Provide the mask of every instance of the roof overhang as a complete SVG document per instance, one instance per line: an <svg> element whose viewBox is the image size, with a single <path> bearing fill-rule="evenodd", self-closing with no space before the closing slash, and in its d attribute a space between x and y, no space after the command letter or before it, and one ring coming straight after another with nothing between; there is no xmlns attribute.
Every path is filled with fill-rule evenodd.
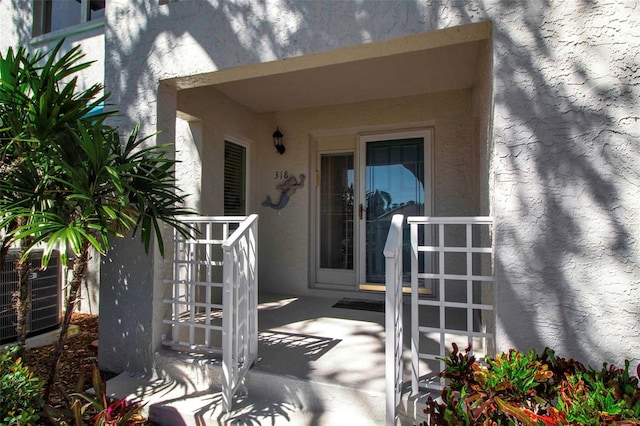
<svg viewBox="0 0 640 426"><path fill-rule="evenodd" d="M309 55L227 69L209 73L171 79L164 82L180 90L211 86L235 101L259 113L289 110L355 102L469 88L474 85L479 54L480 41L491 37L491 23L485 22L378 42L365 44Z"/></svg>

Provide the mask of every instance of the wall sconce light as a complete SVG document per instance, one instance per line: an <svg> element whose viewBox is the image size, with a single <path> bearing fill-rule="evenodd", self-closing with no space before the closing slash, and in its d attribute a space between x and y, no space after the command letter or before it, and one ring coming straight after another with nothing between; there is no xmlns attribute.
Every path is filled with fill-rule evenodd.
<svg viewBox="0 0 640 426"><path fill-rule="evenodd" d="M273 142L275 147L278 152L278 153L282 155L285 151L286 150L284 145L283 144L283 134L279 131L278 127L275 132L273 134Z"/></svg>

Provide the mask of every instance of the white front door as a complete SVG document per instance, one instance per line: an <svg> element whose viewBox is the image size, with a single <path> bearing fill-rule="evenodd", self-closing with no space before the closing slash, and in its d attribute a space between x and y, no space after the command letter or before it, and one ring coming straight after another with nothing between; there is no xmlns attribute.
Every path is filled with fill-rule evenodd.
<svg viewBox="0 0 640 426"><path fill-rule="evenodd" d="M432 164L432 129L419 130L359 136L355 149L342 150L338 149L322 150L326 144L318 147L317 166L315 230L315 281L317 285L366 290L384 290L384 263L383 250L392 216L398 212L407 216L431 215L433 211ZM405 231L406 250L404 261L407 277L410 273L409 232Z"/></svg>
<svg viewBox="0 0 640 426"><path fill-rule="evenodd" d="M359 197L358 216L359 236L359 263L358 279L360 290L383 290L385 281L385 263L383 251L392 216L396 214L402 214L406 217L431 215L433 210L432 168L432 134L431 129L407 132L361 136L359 143ZM405 242L404 247L403 260L407 287L410 282L409 228L405 223L403 233Z"/></svg>

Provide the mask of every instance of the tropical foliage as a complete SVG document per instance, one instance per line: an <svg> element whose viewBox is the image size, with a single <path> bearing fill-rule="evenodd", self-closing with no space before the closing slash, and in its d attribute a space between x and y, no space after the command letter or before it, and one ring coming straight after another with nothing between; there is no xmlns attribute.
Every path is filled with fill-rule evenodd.
<svg viewBox="0 0 640 426"><path fill-rule="evenodd" d="M106 383L95 364L92 370L92 393L79 391L64 397L69 405L64 407L45 406L45 415L52 423L61 426L80 426L84 425L105 426L129 426L142 425L147 423L146 419L140 413L144 405L136 402L130 402L125 398L111 400L107 394ZM83 387L84 376L81 376L81 380L78 384L79 389Z"/></svg>
<svg viewBox="0 0 640 426"><path fill-rule="evenodd" d="M445 370L438 375L447 379L449 384L443 390L439 400L429 397L425 411L429 416L429 425L526 425L530 426L547 425L640 425L640 391L638 378L629 374L629 361L625 362L625 368L618 368L604 364L601 370L595 370L576 361L556 356L555 352L548 348L540 355L533 350L525 353L514 350L499 355L494 358L486 357L483 363L478 362L468 347L463 354L454 343L453 350L445 360Z"/></svg>
<svg viewBox="0 0 640 426"><path fill-rule="evenodd" d="M137 125L123 142L117 129L104 123L113 112L94 113L108 99L99 83L80 91L77 74L91 64L81 61L83 55L77 47L62 54L62 41L50 53L28 54L25 49L9 50L0 60L0 226L6 230L3 248L20 242L23 252L22 259L28 259L28 252L36 247L44 248L43 263L45 267L54 250L58 250L63 263L70 261L72 275L65 304L65 313L45 390L45 400L49 396L66 333L90 256L90 247L102 255L108 251L110 238L139 235L147 252L155 235L160 253L164 252L161 223L165 223L185 233L186 228L175 219L176 215L188 213L180 207L184 199L177 194L172 170L175 161L168 147L155 145L148 138L139 138Z"/></svg>
<svg viewBox="0 0 640 426"><path fill-rule="evenodd" d="M12 347L0 351L0 425L26 425L33 424L40 418L39 413L44 404L41 394L43 384L22 362L21 358L16 358L17 347Z"/></svg>
<svg viewBox="0 0 640 426"><path fill-rule="evenodd" d="M0 193L0 211L6 220L1 224L5 229L0 256L0 269L4 264L4 258L10 246L18 241L12 233L16 227L26 225L29 217L18 213L11 215L4 214L10 209L35 212L43 206L56 202L55 198L50 198L54 191L44 189L51 186L51 165L48 159L55 153L51 150L57 145L67 144L70 137L69 127L86 120L90 112L105 100L101 85L94 85L83 91L78 91L76 73L88 67L90 63L78 63L82 56L78 49L74 49L60 56L61 43L49 55L39 54L29 55L24 48L11 49L4 55L0 55L0 182L2 186ZM30 288L28 281L31 264L27 249L33 244L32 236L24 234L21 242L22 250L16 269L18 273L19 289L15 298L16 302L18 341L21 355L23 350L27 332L26 319L29 310ZM91 119L99 126L106 114L99 114Z"/></svg>

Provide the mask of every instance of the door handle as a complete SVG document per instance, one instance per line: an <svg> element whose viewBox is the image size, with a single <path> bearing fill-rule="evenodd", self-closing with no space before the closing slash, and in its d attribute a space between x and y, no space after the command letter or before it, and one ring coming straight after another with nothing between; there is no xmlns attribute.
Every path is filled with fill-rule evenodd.
<svg viewBox="0 0 640 426"><path fill-rule="evenodd" d="M362 220L363 218L363 214L366 210L363 205L364 204L360 203L359 208L359 219Z"/></svg>

